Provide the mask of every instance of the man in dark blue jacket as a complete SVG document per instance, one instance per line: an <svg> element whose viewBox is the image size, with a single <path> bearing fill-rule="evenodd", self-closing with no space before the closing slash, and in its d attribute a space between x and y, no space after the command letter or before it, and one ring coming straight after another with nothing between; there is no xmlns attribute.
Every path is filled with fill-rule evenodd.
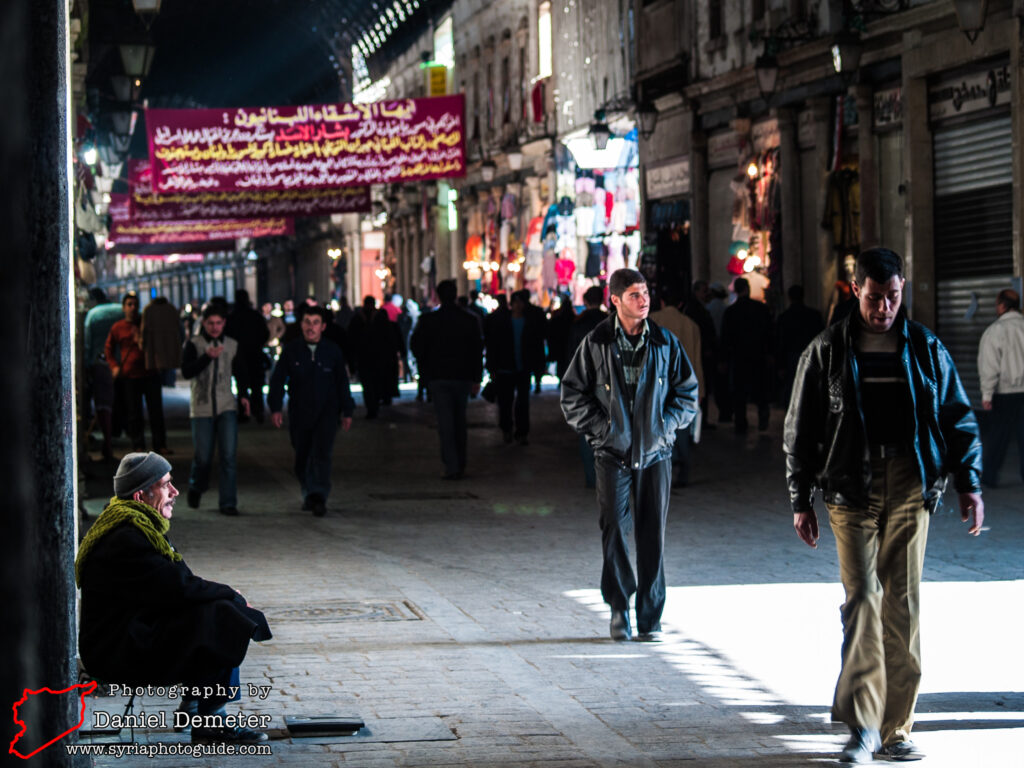
<svg viewBox="0 0 1024 768"><path fill-rule="evenodd" d="M636 624L641 640L657 640L666 594L663 560L664 536L671 482L671 457L677 430L686 428L698 412L698 380L677 338L647 319L650 301L644 275L633 269L619 269L610 276L609 289L615 314L602 322L581 342L562 380L561 405L568 424L587 439L595 451L598 499L604 561L601 583L602 596L611 609L610 633L613 640L630 640L629 601L636 591ZM632 525L629 501L633 500L638 571L635 578L628 553L627 536Z"/></svg>
<svg viewBox="0 0 1024 768"><path fill-rule="evenodd" d="M888 249L873 248L857 257L853 287L858 309L816 336L800 357L783 436L796 534L809 546L816 547L819 526L813 507L814 490L821 489L836 542L841 579L844 585L842 668L835 692L831 718L846 723L852 733L839 761L864 764L877 757L900 761L920 759L923 755L909 739L921 676L919 604L921 578L930 513L936 509L949 475L953 475L963 521L971 520L969 534L980 534L985 513L980 491L981 453L977 422L948 351L929 329L907 319L901 310L904 283L902 258Z"/></svg>
<svg viewBox="0 0 1024 768"><path fill-rule="evenodd" d="M289 433L295 453L294 471L301 487L304 500L303 508L319 517L326 513L326 501L331 487L330 476L333 447L339 421L344 432L351 428L354 403L350 391L344 356L337 344L321 341L328 320L326 310L316 305L306 310L301 321L302 338L288 343L282 351L271 378L268 400L273 425L279 429L283 423L282 407L286 383L289 396Z"/></svg>
<svg viewBox="0 0 1024 768"><path fill-rule="evenodd" d="M428 387L437 415L442 459L445 470L443 479L456 480L464 476L467 456L467 433L466 410L469 396L479 392L483 366L482 356L483 346L478 318L456 304L457 290L455 280L443 280L436 288L441 304L438 309L421 317L412 335L410 345L418 364L420 377Z"/></svg>

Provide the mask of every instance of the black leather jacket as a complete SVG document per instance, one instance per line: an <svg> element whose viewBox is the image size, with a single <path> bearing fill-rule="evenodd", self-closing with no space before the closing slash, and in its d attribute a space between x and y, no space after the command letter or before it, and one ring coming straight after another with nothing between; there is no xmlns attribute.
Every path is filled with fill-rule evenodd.
<svg viewBox="0 0 1024 768"><path fill-rule="evenodd" d="M858 366L853 334L860 332L856 311L814 338L800 358L785 424L784 441L789 491L794 512L811 511L815 488L820 488L827 503L857 507L867 506L871 482L870 452L861 408ZM981 449L977 422L948 350L929 329L901 315L895 321L900 324L900 353L913 404L914 450L921 477L922 498L933 513L946 486L946 476L952 473L957 493L980 491Z"/></svg>
<svg viewBox="0 0 1024 768"><path fill-rule="evenodd" d="M642 469L671 456L676 430L687 427L699 410L697 403L697 379L679 340L648 319L649 333L646 352L632 412L628 410L628 399L620 351L615 339L615 315L599 323L581 342L562 380L561 391L561 407L569 425L586 438L597 454L609 456L633 469Z"/></svg>

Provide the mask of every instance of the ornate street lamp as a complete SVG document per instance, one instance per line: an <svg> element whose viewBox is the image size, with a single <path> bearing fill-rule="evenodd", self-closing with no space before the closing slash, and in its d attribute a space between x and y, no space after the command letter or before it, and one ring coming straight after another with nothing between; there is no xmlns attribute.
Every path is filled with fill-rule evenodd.
<svg viewBox="0 0 1024 768"><path fill-rule="evenodd" d="M150 45L141 43L121 44L119 50L125 73L134 80L139 80L147 75L151 66L155 48Z"/></svg>
<svg viewBox="0 0 1024 768"><path fill-rule="evenodd" d="M518 171L522 168L523 160L523 154L517 147L509 150L506 154L510 170L514 171Z"/></svg>
<svg viewBox="0 0 1024 768"><path fill-rule="evenodd" d="M645 141L650 139L655 131L659 115L658 111L654 104L645 100L638 105L636 109L636 113L638 124L638 130L639 134Z"/></svg>
<svg viewBox="0 0 1024 768"><path fill-rule="evenodd" d="M775 55L764 54L755 59L755 74L759 89L766 102L769 102L775 91L779 73L779 66Z"/></svg>
<svg viewBox="0 0 1024 768"><path fill-rule="evenodd" d="M972 45L984 27L987 11L987 0L954 0L954 4L959 27Z"/></svg>
<svg viewBox="0 0 1024 768"><path fill-rule="evenodd" d="M602 108L594 112L594 122L592 122L589 129L589 133L593 139L596 150L604 150L607 146L611 133L609 126L605 121L605 113Z"/></svg>
<svg viewBox="0 0 1024 768"><path fill-rule="evenodd" d="M494 161L488 158L481 163L481 177L484 182L490 182L494 179L496 171L496 165Z"/></svg>

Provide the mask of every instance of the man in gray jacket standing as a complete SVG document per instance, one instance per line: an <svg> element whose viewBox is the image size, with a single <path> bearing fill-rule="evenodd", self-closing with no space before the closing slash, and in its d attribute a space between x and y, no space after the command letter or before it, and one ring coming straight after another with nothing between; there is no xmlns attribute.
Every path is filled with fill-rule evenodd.
<svg viewBox="0 0 1024 768"><path fill-rule="evenodd" d="M602 596L611 609L610 634L613 640L630 640L632 633L629 615L629 598L636 592L636 625L640 640L658 640L666 593L663 563L664 535L670 490L672 450L677 430L686 428L698 412L698 382L687 356L677 338L647 319L650 303L647 285L640 271L620 268L609 277L609 289L615 313L583 338L562 380L561 405L568 424L586 438L595 451L597 490L604 562L601 581ZM638 571L634 577L626 538L634 524L630 514L632 500Z"/></svg>

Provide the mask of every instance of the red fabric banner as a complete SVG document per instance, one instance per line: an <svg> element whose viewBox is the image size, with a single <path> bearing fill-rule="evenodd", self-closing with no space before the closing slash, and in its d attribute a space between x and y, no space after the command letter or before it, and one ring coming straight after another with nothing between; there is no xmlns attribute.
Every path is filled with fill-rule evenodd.
<svg viewBox="0 0 1024 768"><path fill-rule="evenodd" d="M140 221L132 218L129 195L113 193L108 211L112 219L108 238L122 253L127 245L142 245L164 243L195 243L294 234L294 220L290 218L216 219L194 220Z"/></svg>
<svg viewBox="0 0 1024 768"><path fill-rule="evenodd" d="M158 195L153 192L151 167L148 160L131 159L129 163L128 181L131 192L131 214L136 221L151 221L265 217L305 217L328 215L334 213L365 213L371 211L371 198L369 187L340 187L325 189L247 190Z"/></svg>
<svg viewBox="0 0 1024 768"><path fill-rule="evenodd" d="M258 109L146 110L146 126L154 180L153 189L158 195L261 190L291 191L444 178L465 175L464 95L458 95L357 104L268 107Z"/></svg>

